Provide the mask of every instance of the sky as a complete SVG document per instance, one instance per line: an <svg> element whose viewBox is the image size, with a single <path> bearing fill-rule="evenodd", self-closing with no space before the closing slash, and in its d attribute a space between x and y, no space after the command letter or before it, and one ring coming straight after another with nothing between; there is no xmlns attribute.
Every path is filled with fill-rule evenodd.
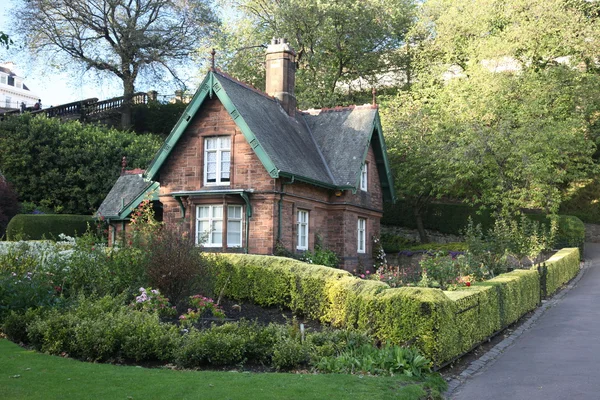
<svg viewBox="0 0 600 400"><path fill-rule="evenodd" d="M61 73L53 69L44 68L42 60L37 60L33 63L26 61L26 57L22 57L27 50L21 50L22 44L16 42L9 51L0 48L0 62L6 62L11 61L15 63L14 73L24 78L24 82L31 92L37 94L42 101L44 108L53 105L63 104L89 98L95 97L101 100L121 95L122 89L117 80L107 81L102 85L95 83L91 76L83 76L72 73ZM3 5L0 15L0 31L11 34L14 17L10 15L10 10L16 2L21 0L2 0Z"/></svg>
<svg viewBox="0 0 600 400"><path fill-rule="evenodd" d="M122 86L118 78L105 79L102 83L98 83L93 74L89 72L85 74L71 71L62 73L56 69L45 66L43 58L36 59L29 54L27 49L23 49L23 45L13 36L14 43L8 51L0 47L0 62L14 62L15 66L13 70L17 75L24 78L25 85L42 100L42 104L44 108L77 101L90 98L96 98L103 100L122 95ZM24 0L2 0L2 7L0 7L0 31L11 35L15 18L10 12L16 2ZM136 86L136 91L161 90L153 87L146 87L138 82ZM193 91L196 82L192 79L188 84ZM173 93L159 93L163 95L169 95Z"/></svg>

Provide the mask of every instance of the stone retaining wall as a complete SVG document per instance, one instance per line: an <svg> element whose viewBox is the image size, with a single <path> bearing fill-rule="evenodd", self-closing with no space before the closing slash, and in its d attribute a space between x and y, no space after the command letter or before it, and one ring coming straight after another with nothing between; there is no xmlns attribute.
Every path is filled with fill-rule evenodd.
<svg viewBox="0 0 600 400"><path fill-rule="evenodd" d="M596 224L593 224L585 223L585 242L598 243L600 243L600 225Z"/></svg>

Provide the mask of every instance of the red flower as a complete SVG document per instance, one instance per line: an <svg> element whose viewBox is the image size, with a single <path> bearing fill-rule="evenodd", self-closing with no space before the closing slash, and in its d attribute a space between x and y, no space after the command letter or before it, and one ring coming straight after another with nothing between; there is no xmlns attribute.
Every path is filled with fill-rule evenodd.
<svg viewBox="0 0 600 400"><path fill-rule="evenodd" d="M468 281L464 283L466 284L465 285L468 287L470 287L471 283L472 282Z"/></svg>

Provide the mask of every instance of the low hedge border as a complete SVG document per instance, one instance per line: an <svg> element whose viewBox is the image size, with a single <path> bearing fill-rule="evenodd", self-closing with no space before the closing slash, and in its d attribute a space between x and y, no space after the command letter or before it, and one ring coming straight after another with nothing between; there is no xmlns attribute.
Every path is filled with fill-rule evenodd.
<svg viewBox="0 0 600 400"><path fill-rule="evenodd" d="M11 219L6 229L7 239L11 241L23 239L31 240L50 239L57 239L60 233L70 236L78 236L83 234L88 230L88 225L94 226L95 222L93 216L82 215L60 214L18 214Z"/></svg>
<svg viewBox="0 0 600 400"><path fill-rule="evenodd" d="M550 296L556 292L561 287L575 277L578 273L580 269L579 256L580 258L579 252L572 251L575 249L567 248L559 251L544 263L540 265L532 267L533 269L537 269L540 274L543 292L542 293L542 297Z"/></svg>
<svg viewBox="0 0 600 400"><path fill-rule="evenodd" d="M447 292L430 288L390 288L386 283L356 278L346 271L308 264L295 260L279 257L238 254L222 254L215 257L219 272L218 287L224 287L224 292L228 297L238 300L249 300L263 306L279 306L288 308L298 314L329 323L334 326L365 331L382 341L398 344L415 344L437 367L468 351L483 340L519 319L523 315L536 308L540 301L540 275L537 269L516 270L462 290ZM574 277L579 269L579 252L577 248L562 250L545 263L548 273L548 287L554 289Z"/></svg>

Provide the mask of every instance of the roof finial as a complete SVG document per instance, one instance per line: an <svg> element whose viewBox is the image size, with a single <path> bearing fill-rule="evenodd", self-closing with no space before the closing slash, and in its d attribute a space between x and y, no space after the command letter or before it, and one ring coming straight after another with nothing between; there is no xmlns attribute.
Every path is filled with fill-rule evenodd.
<svg viewBox="0 0 600 400"><path fill-rule="evenodd" d="M215 58L216 52L214 48L213 48L211 52L211 68L214 72L215 68Z"/></svg>
<svg viewBox="0 0 600 400"><path fill-rule="evenodd" d="M374 107L377 106L376 97L376 90L374 86L372 89L372 104Z"/></svg>
<svg viewBox="0 0 600 400"><path fill-rule="evenodd" d="M126 156L123 156L122 158L121 167L122 165L121 174L122 176L123 174L124 176L127 165L127 161Z"/></svg>

